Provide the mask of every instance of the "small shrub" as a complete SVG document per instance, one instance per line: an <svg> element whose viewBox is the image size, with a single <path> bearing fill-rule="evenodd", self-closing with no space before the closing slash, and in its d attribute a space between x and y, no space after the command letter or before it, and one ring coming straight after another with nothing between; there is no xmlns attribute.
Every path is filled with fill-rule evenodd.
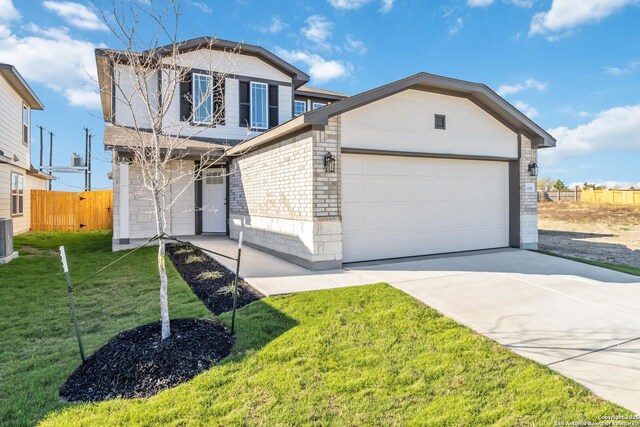
<svg viewBox="0 0 640 427"><path fill-rule="evenodd" d="M181 248L175 251L175 253L176 255L189 254L193 253L193 249L185 246L186 247L181 247Z"/></svg>
<svg viewBox="0 0 640 427"><path fill-rule="evenodd" d="M234 293L233 292L233 288L234 290L233 284L229 284L231 285L224 286L218 289L216 292L218 294L225 295Z"/></svg>
<svg viewBox="0 0 640 427"><path fill-rule="evenodd" d="M185 261L185 264L198 263L206 261L206 259L202 256L197 255L193 254L195 255L189 255Z"/></svg>
<svg viewBox="0 0 640 427"><path fill-rule="evenodd" d="M198 281L199 280L214 280L222 277L224 275L220 272L216 271L206 271L201 273L197 276Z"/></svg>

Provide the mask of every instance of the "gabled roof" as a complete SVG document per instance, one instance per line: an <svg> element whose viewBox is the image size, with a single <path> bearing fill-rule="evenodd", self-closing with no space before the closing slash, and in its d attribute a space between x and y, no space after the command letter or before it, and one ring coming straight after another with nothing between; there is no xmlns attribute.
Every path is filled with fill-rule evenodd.
<svg viewBox="0 0 640 427"><path fill-rule="evenodd" d="M236 51L238 54L256 56L291 77L294 89L310 81L310 76L271 52L259 46L205 36L184 41L177 44L176 49L181 53L206 48L218 50ZM110 59L119 57L126 61L125 52L113 49L96 48L95 52L101 96L102 107L105 121L111 121L112 81ZM159 58L173 53L174 45L171 44L141 52L140 56L153 55Z"/></svg>
<svg viewBox="0 0 640 427"><path fill-rule="evenodd" d="M296 89L295 92L296 95L322 98L332 100L341 100L350 96L345 94L344 94L323 89L312 87L305 85Z"/></svg>
<svg viewBox="0 0 640 427"><path fill-rule="evenodd" d="M307 127L327 125L329 118L352 110L408 89L422 90L467 98L486 111L503 124L515 132L524 134L539 148L552 147L556 146L556 139L546 131L484 84L471 82L425 73L419 73L414 75L333 103L321 108L307 112L266 132L244 142L229 150L230 155L239 154Z"/></svg>
<svg viewBox="0 0 640 427"><path fill-rule="evenodd" d="M6 63L0 63L0 72L8 82L24 101L26 105L35 110L44 110L44 106L42 103L14 66Z"/></svg>

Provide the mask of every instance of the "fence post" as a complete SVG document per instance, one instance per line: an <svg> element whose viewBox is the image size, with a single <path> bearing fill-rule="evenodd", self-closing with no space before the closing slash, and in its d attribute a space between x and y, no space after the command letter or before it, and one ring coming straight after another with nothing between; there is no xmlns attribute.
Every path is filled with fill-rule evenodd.
<svg viewBox="0 0 640 427"><path fill-rule="evenodd" d="M75 331L79 347L80 354L83 365L85 362L85 356L81 336L78 322L77 317L76 309L69 273L65 250L64 246L60 246L60 253L61 257L67 285L67 290L69 297L72 316Z"/></svg>
<svg viewBox="0 0 640 427"><path fill-rule="evenodd" d="M236 271L234 283L233 294L232 316L231 331L231 335L234 335L235 329L235 319L237 303L237 299L238 285L240 264L242 244L243 240L243 233L241 230L239 233L238 250Z"/></svg>

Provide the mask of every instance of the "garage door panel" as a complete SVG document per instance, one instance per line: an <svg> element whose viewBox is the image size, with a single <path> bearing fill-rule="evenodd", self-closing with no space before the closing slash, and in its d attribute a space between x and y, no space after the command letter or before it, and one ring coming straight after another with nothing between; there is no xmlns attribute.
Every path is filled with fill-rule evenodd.
<svg viewBox="0 0 640 427"><path fill-rule="evenodd" d="M343 259L348 262L501 247L508 246L508 166L507 162L381 156L345 154L343 158L342 196L343 216Z"/></svg>

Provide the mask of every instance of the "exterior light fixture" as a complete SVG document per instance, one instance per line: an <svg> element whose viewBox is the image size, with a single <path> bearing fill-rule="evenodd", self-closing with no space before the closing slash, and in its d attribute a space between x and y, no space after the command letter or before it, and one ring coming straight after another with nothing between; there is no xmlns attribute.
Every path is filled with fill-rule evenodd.
<svg viewBox="0 0 640 427"><path fill-rule="evenodd" d="M528 166L528 169L530 176L534 176L534 177L538 175L538 166L536 162L532 161L531 161Z"/></svg>
<svg viewBox="0 0 640 427"><path fill-rule="evenodd" d="M324 158L325 171L328 173L334 173L336 170L336 160L334 156L329 152L327 152Z"/></svg>

